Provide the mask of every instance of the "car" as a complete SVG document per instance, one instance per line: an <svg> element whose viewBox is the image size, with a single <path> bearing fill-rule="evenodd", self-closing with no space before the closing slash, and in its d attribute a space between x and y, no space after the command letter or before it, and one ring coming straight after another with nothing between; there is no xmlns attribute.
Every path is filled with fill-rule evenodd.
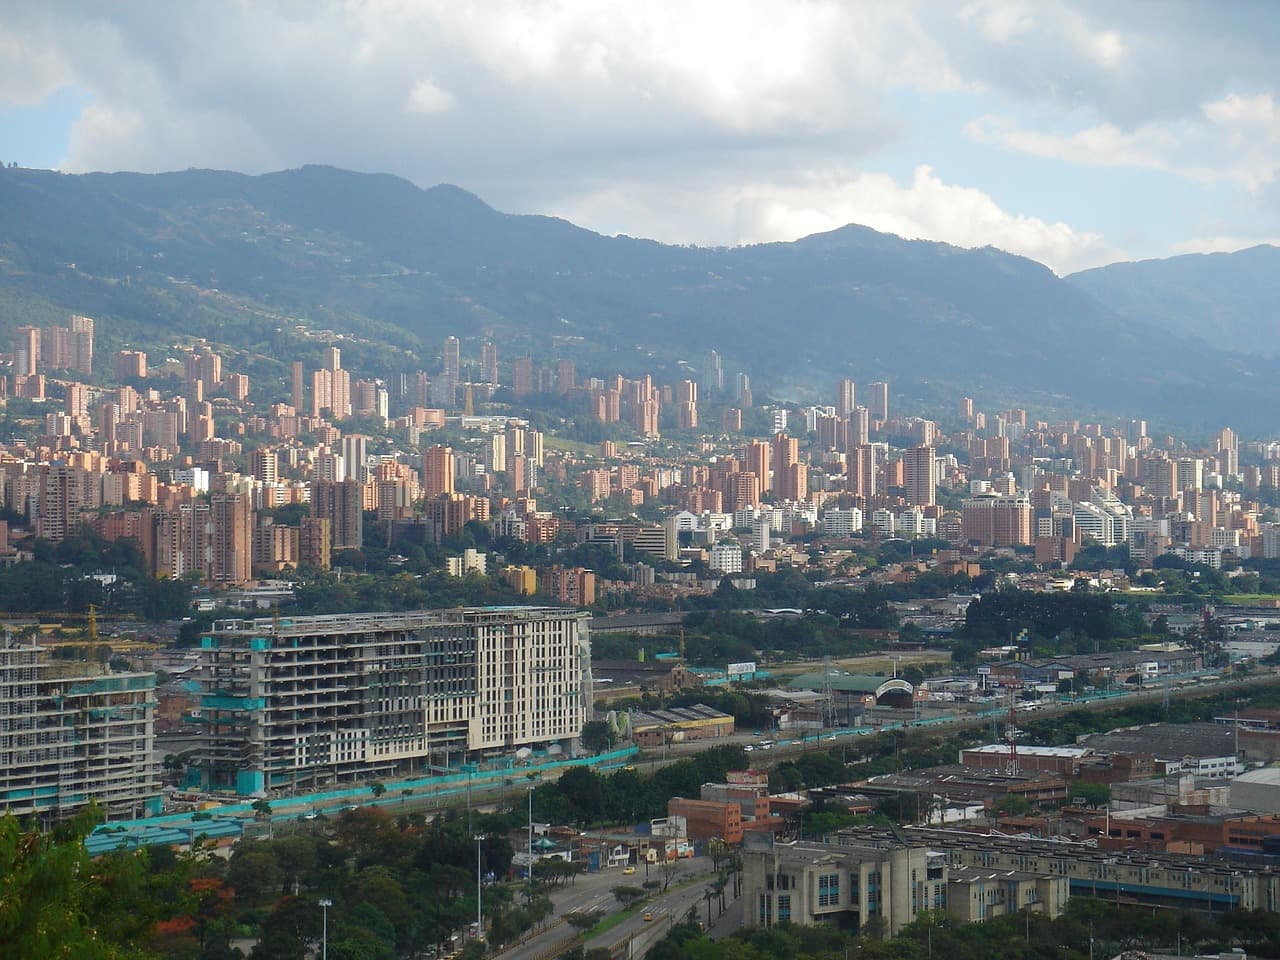
<svg viewBox="0 0 1280 960"><path fill-rule="evenodd" d="M744 752L753 752L756 748L752 745L749 744L743 747Z"/></svg>
<svg viewBox="0 0 1280 960"><path fill-rule="evenodd" d="M647 912L642 916L643 921L648 922L654 920L654 916L651 912Z"/></svg>
<svg viewBox="0 0 1280 960"><path fill-rule="evenodd" d="M623 875L634 875L636 872L636 868L633 866L627 866L622 870Z"/></svg>

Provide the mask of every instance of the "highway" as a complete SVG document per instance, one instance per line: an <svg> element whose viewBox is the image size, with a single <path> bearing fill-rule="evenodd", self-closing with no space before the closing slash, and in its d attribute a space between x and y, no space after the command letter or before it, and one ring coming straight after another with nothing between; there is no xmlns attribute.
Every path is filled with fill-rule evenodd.
<svg viewBox="0 0 1280 960"><path fill-rule="evenodd" d="M699 857L682 861L670 889L632 908L627 918L585 941L587 948L604 946L619 955L619 951L633 951L638 958L694 907L705 913L702 894L715 877L710 858ZM570 914L599 911L606 915L615 914L621 909L611 890L618 886L640 886L645 880L643 865L635 875L624 875L619 867L583 875L571 886L552 893L556 919L521 943L494 954L499 960L549 960L579 941L580 932L562 918ZM657 870L651 870L651 878L657 878Z"/></svg>

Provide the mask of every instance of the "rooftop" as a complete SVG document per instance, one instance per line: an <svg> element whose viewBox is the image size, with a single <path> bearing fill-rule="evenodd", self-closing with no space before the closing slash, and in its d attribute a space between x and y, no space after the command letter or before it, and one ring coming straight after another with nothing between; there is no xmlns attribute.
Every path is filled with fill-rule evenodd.
<svg viewBox="0 0 1280 960"><path fill-rule="evenodd" d="M892 683L908 691L912 689L911 684L901 678L894 678L879 676L853 675L833 671L826 674L822 672L803 674L794 678L788 685L792 690L823 690L828 684L833 692L847 693L877 694L886 684Z"/></svg>
<svg viewBox="0 0 1280 960"><path fill-rule="evenodd" d="M1137 754L1164 760L1234 756L1238 753L1236 745L1236 730L1234 726L1205 722L1183 724L1159 723L1090 735L1079 742L1097 752Z"/></svg>
<svg viewBox="0 0 1280 960"><path fill-rule="evenodd" d="M1032 757L1032 756L1045 757L1081 758L1094 753L1091 747L1072 747L1042 746L1018 744L1017 751L1019 756ZM1006 756L1010 753L1008 744L995 743L973 748L968 748L965 752L991 754Z"/></svg>
<svg viewBox="0 0 1280 960"><path fill-rule="evenodd" d="M413 629L425 626L464 622L481 622L498 619L525 619L536 620L551 617L575 618L589 623L590 614L569 608L528 606L490 606L486 607L454 608L400 612L380 612L293 617L239 618L214 621L211 631L220 635L259 636L305 636L319 633Z"/></svg>

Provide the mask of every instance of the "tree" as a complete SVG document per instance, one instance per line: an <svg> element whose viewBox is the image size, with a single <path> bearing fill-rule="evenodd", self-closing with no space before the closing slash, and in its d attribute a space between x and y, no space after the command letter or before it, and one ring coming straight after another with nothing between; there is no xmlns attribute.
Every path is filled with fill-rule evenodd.
<svg viewBox="0 0 1280 960"><path fill-rule="evenodd" d="M1007 794L999 799L994 805L994 809L998 814L1012 816L1022 816L1031 813L1033 809L1032 803L1024 797L1014 794Z"/></svg>
<svg viewBox="0 0 1280 960"><path fill-rule="evenodd" d="M375 799L380 797L386 793L387 788L381 781L374 781L369 784L369 788L371 793Z"/></svg>
<svg viewBox="0 0 1280 960"><path fill-rule="evenodd" d="M603 911L595 910L587 912L573 912L565 915L565 920L577 930L584 932L590 929L600 922L603 916Z"/></svg>
<svg viewBox="0 0 1280 960"><path fill-rule="evenodd" d="M603 789L601 777L594 771L586 767L573 767L562 774L556 785L569 806L571 816L579 825L598 820L603 816Z"/></svg>
<svg viewBox="0 0 1280 960"><path fill-rule="evenodd" d="M256 906L279 893L283 885L284 875L270 840L238 844L227 869L227 881L234 891L238 902L243 906Z"/></svg>
<svg viewBox="0 0 1280 960"><path fill-rule="evenodd" d="M679 861L675 859L666 859L659 862L658 867L659 875L661 882L661 891L665 892L679 872Z"/></svg>
<svg viewBox="0 0 1280 960"><path fill-rule="evenodd" d="M586 723L582 728L581 739L583 747L594 754L598 754L606 751L614 745L615 739L613 732L605 721L593 720Z"/></svg>
<svg viewBox="0 0 1280 960"><path fill-rule="evenodd" d="M710 839L707 843L705 851L707 856L711 858L714 870L719 873L722 865L732 856L732 850L724 840L716 837Z"/></svg>
<svg viewBox="0 0 1280 960"><path fill-rule="evenodd" d="M100 928L99 917L91 921L87 901L99 872L86 853L82 842L99 818L96 809L77 816L68 827L51 832L24 830L12 815L0 819L0 940L6 956L35 960L59 957L71 957L95 960L132 955ZM127 905L117 903L114 908L127 910Z"/></svg>
<svg viewBox="0 0 1280 960"><path fill-rule="evenodd" d="M644 890L638 887L622 885L612 888L612 892L615 898L624 908L628 907L638 899L644 895Z"/></svg>
<svg viewBox="0 0 1280 960"><path fill-rule="evenodd" d="M1106 784L1080 783L1073 784L1071 791L1072 798L1080 798L1088 807L1104 807L1109 803L1111 794L1110 787Z"/></svg>

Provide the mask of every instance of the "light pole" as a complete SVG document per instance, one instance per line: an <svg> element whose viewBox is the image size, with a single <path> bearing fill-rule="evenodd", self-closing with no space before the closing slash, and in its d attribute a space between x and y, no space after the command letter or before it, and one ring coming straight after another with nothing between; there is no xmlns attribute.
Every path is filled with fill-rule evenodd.
<svg viewBox="0 0 1280 960"><path fill-rule="evenodd" d="M483 838L480 834L473 837L476 843L477 885L477 915L476 938L483 939L482 891L481 843Z"/></svg>
<svg viewBox="0 0 1280 960"><path fill-rule="evenodd" d="M318 900L318 904L322 910L322 960L327 960L327 909L333 905L331 899L326 898Z"/></svg>
<svg viewBox="0 0 1280 960"><path fill-rule="evenodd" d="M534 861L534 857L532 848L533 836L533 802L534 788L530 787L528 793L528 799L529 809L527 850L528 858L528 894L530 903L532 903L534 887L534 880L532 872Z"/></svg>

